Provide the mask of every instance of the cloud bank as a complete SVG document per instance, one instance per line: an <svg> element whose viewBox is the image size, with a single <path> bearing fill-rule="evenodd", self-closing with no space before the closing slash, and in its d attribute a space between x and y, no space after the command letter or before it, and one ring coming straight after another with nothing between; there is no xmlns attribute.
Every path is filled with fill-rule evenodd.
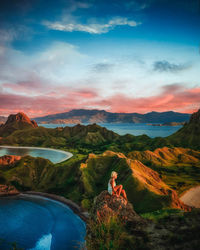
<svg viewBox="0 0 200 250"><path fill-rule="evenodd" d="M23 111L32 117L39 116L68 111L77 108L94 109L92 108L104 109L111 112L120 112L133 113L131 112L146 113L152 111L152 110L161 112L171 110L179 112L192 113L200 107L200 89L199 87L187 89L180 84L174 84L172 85L163 86L163 87L158 95L154 95L147 97L129 97L120 93L116 94L105 99L103 96L99 95L98 90L90 88L91 89L65 88L63 87L51 89L46 95L30 96L8 93L1 93L0 96L1 102L0 111L2 115L6 115L15 112Z"/></svg>
<svg viewBox="0 0 200 250"><path fill-rule="evenodd" d="M140 24L133 20L130 20L124 17L116 17L106 22L108 23L99 23L96 21L86 24L77 23L74 21L72 22L68 21L70 22L63 21L65 22L58 21L56 22L44 21L43 24L45 26L49 29L54 30L69 32L77 31L86 32L92 34L99 34L106 33L118 26L127 26L134 27L139 25Z"/></svg>

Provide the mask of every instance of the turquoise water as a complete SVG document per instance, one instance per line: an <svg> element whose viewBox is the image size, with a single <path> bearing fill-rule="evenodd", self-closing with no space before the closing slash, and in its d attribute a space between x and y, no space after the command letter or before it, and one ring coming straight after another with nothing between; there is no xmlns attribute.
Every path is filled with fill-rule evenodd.
<svg viewBox="0 0 200 250"><path fill-rule="evenodd" d="M17 155L21 156L30 155L34 157L40 157L48 159L54 163L62 162L63 161L70 158L72 155L72 154L68 152L50 149L35 148L27 147L11 147L3 146L1 147L0 148L0 156L7 155Z"/></svg>
<svg viewBox="0 0 200 250"><path fill-rule="evenodd" d="M165 137L170 135L174 133L183 126L153 126L142 123L138 124L132 124L128 123L120 124L100 123L99 125L107 128L108 129L113 131L121 135L130 134L137 136L140 135L145 134L152 138L157 137ZM52 128L69 126L73 126L76 124L39 124L39 126L42 126L48 128ZM88 124L84 124L82 125L86 125Z"/></svg>
<svg viewBox="0 0 200 250"><path fill-rule="evenodd" d="M80 246L84 244L84 239L86 232L86 225L69 207L59 202L49 199L37 196L21 195L22 196L0 198L0 240L0 249L5 250L11 249L11 243L16 242L18 247L28 250L63 250L80 249Z"/></svg>

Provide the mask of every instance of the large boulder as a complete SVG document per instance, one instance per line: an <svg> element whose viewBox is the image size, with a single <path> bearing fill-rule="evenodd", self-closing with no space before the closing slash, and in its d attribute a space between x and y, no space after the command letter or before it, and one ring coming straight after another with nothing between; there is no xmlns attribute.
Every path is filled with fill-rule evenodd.
<svg viewBox="0 0 200 250"><path fill-rule="evenodd" d="M118 197L114 195L110 195L108 191L105 190L100 193L94 200L93 206L90 213L91 217L95 220L104 221L108 219L108 217L117 216L120 220L121 222L126 223L136 221L140 224L141 223L145 221L134 211L132 204L123 198L122 196Z"/></svg>

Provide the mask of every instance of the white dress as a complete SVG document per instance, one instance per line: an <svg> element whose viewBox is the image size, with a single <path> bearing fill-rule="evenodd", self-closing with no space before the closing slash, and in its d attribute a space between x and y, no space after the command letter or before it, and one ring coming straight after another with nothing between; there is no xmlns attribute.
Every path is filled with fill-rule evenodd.
<svg viewBox="0 0 200 250"><path fill-rule="evenodd" d="M108 191L112 196L112 187L110 183L111 178L108 183ZM116 186L115 179L114 181L114 186Z"/></svg>

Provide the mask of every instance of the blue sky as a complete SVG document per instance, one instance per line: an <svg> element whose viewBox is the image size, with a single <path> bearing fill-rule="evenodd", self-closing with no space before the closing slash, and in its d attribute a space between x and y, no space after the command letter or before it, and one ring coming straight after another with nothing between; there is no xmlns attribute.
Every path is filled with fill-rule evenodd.
<svg viewBox="0 0 200 250"><path fill-rule="evenodd" d="M0 88L1 102L0 106L1 116L24 110L31 117L67 111L76 108L96 108L114 112L131 112L146 113L154 110L159 112L170 110L181 112L192 112L200 107L200 83L199 79L200 61L199 47L200 43L200 0L177 0L173 1L161 0L141 0L113 1L95 0L91 1L60 0L56 1L34 0L2 0L1 4L0 19Z"/></svg>

